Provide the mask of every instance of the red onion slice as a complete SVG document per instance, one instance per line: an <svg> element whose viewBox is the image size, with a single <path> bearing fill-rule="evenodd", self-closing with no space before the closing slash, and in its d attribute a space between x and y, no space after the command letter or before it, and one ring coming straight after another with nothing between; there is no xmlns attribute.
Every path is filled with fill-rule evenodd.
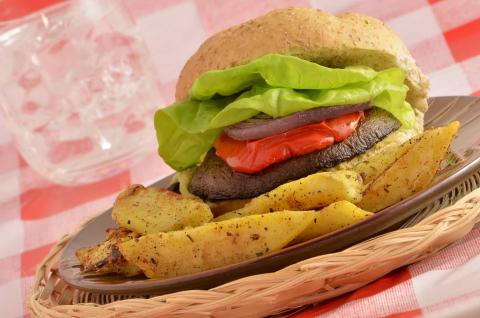
<svg viewBox="0 0 480 318"><path fill-rule="evenodd" d="M230 137L237 140L253 140L262 138L277 134L299 127L344 115L350 113L365 110L371 107L370 103L364 103L360 104L336 106L320 107L296 113L288 116L277 118L273 118L261 115L255 117L225 128L223 132Z"/></svg>

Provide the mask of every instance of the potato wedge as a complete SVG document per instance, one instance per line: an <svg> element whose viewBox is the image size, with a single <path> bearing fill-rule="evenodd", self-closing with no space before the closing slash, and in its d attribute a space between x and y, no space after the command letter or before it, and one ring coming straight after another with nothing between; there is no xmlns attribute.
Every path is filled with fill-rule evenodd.
<svg viewBox="0 0 480 318"><path fill-rule="evenodd" d="M457 131L459 126L459 122L453 122L447 126L426 131L420 137L415 139L413 145L378 178L368 187L364 193L362 201L357 204L361 208L369 211L376 212L400 201L419 191L423 190L430 184L439 168L441 162L448 150L450 144Z"/></svg>
<svg viewBox="0 0 480 318"><path fill-rule="evenodd" d="M151 234L124 243L119 246L120 251L125 258L140 267L148 278L165 278L195 273L239 262L279 250L286 245L313 222L314 216L314 211L301 212L291 211L283 211L264 215L256 215L219 222L208 223L198 227L174 232Z"/></svg>
<svg viewBox="0 0 480 318"><path fill-rule="evenodd" d="M395 145L391 144L387 146L376 155L371 157L367 160L359 161L352 169L361 175L366 186L375 180L389 167L404 154L417 142L419 137L415 138L415 137L399 145Z"/></svg>
<svg viewBox="0 0 480 318"><path fill-rule="evenodd" d="M306 241L335 231L361 221L373 215L373 213L362 210L355 205L347 201L340 201L333 203L319 211L315 213L315 217L312 223L298 236L294 239L292 243L297 243Z"/></svg>
<svg viewBox="0 0 480 318"><path fill-rule="evenodd" d="M128 277L137 275L143 272L133 263L127 261L119 252L118 245L123 242L137 238L139 235L134 233L127 229L123 228L107 229L107 237L105 241L93 247L89 247L81 248L76 251L76 255L85 272L94 272L99 274L118 273Z"/></svg>
<svg viewBox="0 0 480 318"><path fill-rule="evenodd" d="M176 193L167 190L156 188L146 188L141 185L132 185L119 195L114 204L112 212L112 216L114 220L119 226L127 228L142 235L160 232L164 232L182 229L188 226L198 226L211 220L214 217L208 205L199 200L191 198L186 198Z"/></svg>
<svg viewBox="0 0 480 318"><path fill-rule="evenodd" d="M242 208L225 214L215 219L218 221L243 216L268 213L275 211L290 210L301 211L320 208L341 200L346 200L354 203L360 201L363 189L363 185L362 178L356 173L352 171L344 170L343 171L325 172L320 172L282 185L269 192L254 198Z"/></svg>
<svg viewBox="0 0 480 318"><path fill-rule="evenodd" d="M403 128L403 127L389 135L366 152L340 164L328 170L330 171L345 170L353 170L361 175L366 186L376 179L401 156L406 152L413 143L413 138L416 136L420 135L423 130L423 118L422 114L417 114L417 122L414 128Z"/></svg>

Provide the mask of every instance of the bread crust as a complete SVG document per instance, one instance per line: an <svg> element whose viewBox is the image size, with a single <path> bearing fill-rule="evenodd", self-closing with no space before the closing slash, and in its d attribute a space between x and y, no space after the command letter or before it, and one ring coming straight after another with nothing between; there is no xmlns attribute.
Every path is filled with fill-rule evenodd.
<svg viewBox="0 0 480 318"><path fill-rule="evenodd" d="M400 67L405 71L406 83L409 87L407 99L415 109L425 112L427 108L428 81L399 37L381 21L365 15L356 13L344 13L336 16L316 9L306 8L286 8L272 11L265 15L228 29L214 35L205 41L198 50L186 63L179 77L176 88L176 100L182 100L188 97L188 93L195 79L204 72L211 70L218 70L244 64L263 55L274 53L292 55L330 67L344 67L350 65L362 65L369 66L376 70L380 70L392 67Z"/></svg>

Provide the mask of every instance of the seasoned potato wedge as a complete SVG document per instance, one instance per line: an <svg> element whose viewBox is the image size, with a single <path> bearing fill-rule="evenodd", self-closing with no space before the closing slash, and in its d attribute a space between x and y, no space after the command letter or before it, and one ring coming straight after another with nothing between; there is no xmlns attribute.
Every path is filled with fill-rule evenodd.
<svg viewBox="0 0 480 318"><path fill-rule="evenodd" d="M346 170L352 170L358 173L362 176L365 185L369 185L372 181L376 179L402 155L406 152L413 143L412 138L419 135L423 130L423 118L422 114L416 114L417 122L414 128L401 128L389 135L366 152L340 164L330 169L329 171Z"/></svg>
<svg viewBox="0 0 480 318"><path fill-rule="evenodd" d="M119 251L118 246L120 243L137 238L139 235L134 233L127 229L123 228L118 228L114 229L108 229L106 241L101 243L94 247L89 247L81 248L76 251L76 255L85 272L93 272L101 274L114 273L118 273L127 276L134 276L140 274L141 272L140 268L125 259Z"/></svg>
<svg viewBox="0 0 480 318"><path fill-rule="evenodd" d="M119 246L120 251L125 258L140 267L148 278L165 278L195 273L239 262L281 249L312 223L314 218L314 212L283 211L262 215L256 215L219 222L208 223L197 227L179 231L151 234L124 243Z"/></svg>
<svg viewBox="0 0 480 318"><path fill-rule="evenodd" d="M290 210L295 210L299 211L320 208L341 200L346 200L354 203L360 201L363 188L362 178L356 172L345 170L342 171L326 172L320 172L282 185L269 192L254 198L242 208L222 215L214 220L224 220L242 216L267 213L275 211Z"/></svg>
<svg viewBox="0 0 480 318"><path fill-rule="evenodd" d="M362 176L364 183L367 186L376 179L389 167L404 154L409 150L418 139L417 138L413 138L400 145L392 145L388 146L384 149L377 155L370 158L368 160L360 161L357 164L353 169Z"/></svg>
<svg viewBox="0 0 480 318"><path fill-rule="evenodd" d="M312 223L298 236L293 241L293 243L303 242L329 233L351 225L370 217L373 213L362 210L355 205L347 201L339 201L334 203L333 203L319 211L315 213L315 217Z"/></svg>
<svg viewBox="0 0 480 318"><path fill-rule="evenodd" d="M425 189L432 181L440 165L448 150L450 144L459 127L459 122L453 122L447 126L426 131L420 137L416 139L412 146L381 175L368 187L364 193L362 201L358 203L358 206L369 211L376 212L382 209L398 202L421 190Z"/></svg>
<svg viewBox="0 0 480 318"><path fill-rule="evenodd" d="M112 212L112 217L119 226L127 228L139 234L147 234L177 230L185 228L187 226L198 226L211 220L213 216L208 205L196 199L190 198L186 198L176 193L167 190L156 188L146 188L141 185L132 185L119 195L114 204Z"/></svg>

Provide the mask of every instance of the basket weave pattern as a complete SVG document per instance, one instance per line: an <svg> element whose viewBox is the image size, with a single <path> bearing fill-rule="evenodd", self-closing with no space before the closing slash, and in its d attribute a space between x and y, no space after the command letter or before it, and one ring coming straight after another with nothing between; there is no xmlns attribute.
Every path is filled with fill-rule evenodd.
<svg viewBox="0 0 480 318"><path fill-rule="evenodd" d="M276 272L246 277L208 290L191 290L148 298L122 299L130 296L118 296L93 294L74 289L59 278L56 268L57 262L63 248L72 236L65 236L52 250L37 270L33 292L28 305L34 317L62 318L67 317L136 317L257 317L275 314L293 308L331 298L359 288L397 268L423 259L466 235L480 219L480 188L463 197L456 203L433 214L414 226L397 230L355 245L343 251L311 258L287 267Z"/></svg>

